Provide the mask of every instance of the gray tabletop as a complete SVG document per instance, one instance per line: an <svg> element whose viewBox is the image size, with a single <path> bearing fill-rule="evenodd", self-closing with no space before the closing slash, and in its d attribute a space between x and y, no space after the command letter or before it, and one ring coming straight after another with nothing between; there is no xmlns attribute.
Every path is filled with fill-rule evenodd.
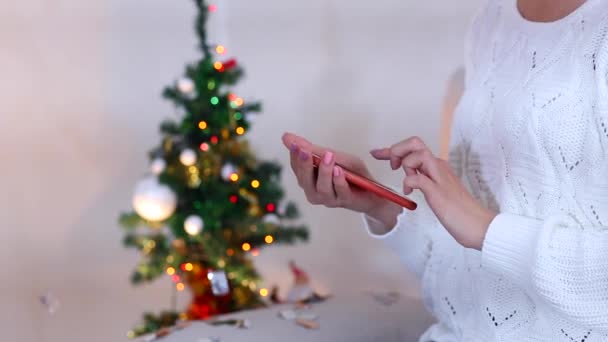
<svg viewBox="0 0 608 342"><path fill-rule="evenodd" d="M237 341L388 341L414 342L433 321L424 308L419 299L400 296L393 304L388 304L367 293L362 293L357 295L335 296L321 303L314 304L308 309L297 312L313 318L315 315L320 327L316 330L308 329L296 324L294 320L279 319L279 312L286 310L293 311L294 305L277 305L263 309L236 313L219 317L223 319L247 319L251 325L247 330L228 325L212 326L203 322L196 322L184 329L178 330L163 338L161 342L206 342L211 337L218 338L220 342Z"/></svg>

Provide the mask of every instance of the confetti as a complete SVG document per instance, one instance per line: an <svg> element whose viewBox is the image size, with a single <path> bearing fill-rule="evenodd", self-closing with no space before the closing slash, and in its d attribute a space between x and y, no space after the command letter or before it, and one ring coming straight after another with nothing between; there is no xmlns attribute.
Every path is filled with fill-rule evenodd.
<svg viewBox="0 0 608 342"><path fill-rule="evenodd" d="M308 329L319 329L320 324L316 321L303 319L300 318L295 320L296 324Z"/></svg>
<svg viewBox="0 0 608 342"><path fill-rule="evenodd" d="M52 315L53 314L59 309L60 305L59 298L55 297L53 293L47 291L47 293L43 295L40 296L39 299L41 303L46 309L48 313Z"/></svg>
<svg viewBox="0 0 608 342"><path fill-rule="evenodd" d="M295 311L291 310L281 310L278 315L279 315L280 318L287 320L292 320L296 318L297 316Z"/></svg>

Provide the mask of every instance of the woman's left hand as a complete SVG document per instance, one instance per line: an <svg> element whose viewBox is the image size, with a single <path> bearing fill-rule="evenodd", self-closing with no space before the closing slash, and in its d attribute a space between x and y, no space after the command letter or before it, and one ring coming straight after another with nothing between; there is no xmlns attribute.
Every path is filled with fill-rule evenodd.
<svg viewBox="0 0 608 342"><path fill-rule="evenodd" d="M403 183L403 190L405 194L410 194L414 188L422 191L428 204L439 220L452 236L463 246L480 250L489 225L497 214L483 207L467 190L459 178L453 171L446 161L436 157L432 153L420 138L413 137L386 148L377 149L370 151L373 157L380 160L389 160L393 170L402 167L407 175Z"/></svg>

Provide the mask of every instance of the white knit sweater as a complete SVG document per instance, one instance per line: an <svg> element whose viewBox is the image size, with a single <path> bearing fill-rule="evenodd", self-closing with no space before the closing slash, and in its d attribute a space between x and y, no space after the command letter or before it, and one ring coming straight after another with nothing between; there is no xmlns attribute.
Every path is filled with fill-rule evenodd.
<svg viewBox="0 0 608 342"><path fill-rule="evenodd" d="M474 19L468 42L465 91L455 113L450 149L450 163L472 194L484 205L500 213L490 225L481 251L463 248L445 231L419 193L414 193L420 209L401 213L396 228L381 238L398 253L408 269L421 279L424 303L439 321L422 336L420 341L516 341L587 342L608 341L608 0L590 0L564 19L549 23L536 23L525 20L517 10L516 0L490 0ZM375 232L374 223L368 219L368 229Z"/></svg>

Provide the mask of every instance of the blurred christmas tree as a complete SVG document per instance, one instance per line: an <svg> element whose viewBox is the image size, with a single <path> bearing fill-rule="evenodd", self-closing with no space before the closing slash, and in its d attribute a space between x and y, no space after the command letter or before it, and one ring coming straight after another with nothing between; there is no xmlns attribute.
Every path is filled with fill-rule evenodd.
<svg viewBox="0 0 608 342"><path fill-rule="evenodd" d="M257 160L242 137L248 129L252 113L261 111L260 103L248 103L228 89L244 75L235 59L222 60L226 50L223 45L209 45L207 38L206 27L208 15L215 10L215 6L206 4L204 0L194 0L198 11L195 28L199 39L202 59L186 67L185 76L164 90L164 97L174 103L184 114L179 121L169 120L161 123L162 143L150 152L151 174L137 184L133 201L134 212L122 214L120 221L126 232L124 245L140 250L142 257L132 276L132 282L136 284L153 280L165 274L171 277L177 291L189 288L193 294L192 303L183 313L165 312L158 315L146 313L142 324L129 333L131 337L154 331L162 327L174 324L178 317L185 319L204 319L216 314L263 305L259 297L268 295L268 290L259 288L259 278L250 257L258 255L260 249L275 243L293 243L297 240L308 240L307 228L284 225L285 219L295 219L298 213L293 203L281 202L283 192L279 184L280 166L276 163Z"/></svg>

